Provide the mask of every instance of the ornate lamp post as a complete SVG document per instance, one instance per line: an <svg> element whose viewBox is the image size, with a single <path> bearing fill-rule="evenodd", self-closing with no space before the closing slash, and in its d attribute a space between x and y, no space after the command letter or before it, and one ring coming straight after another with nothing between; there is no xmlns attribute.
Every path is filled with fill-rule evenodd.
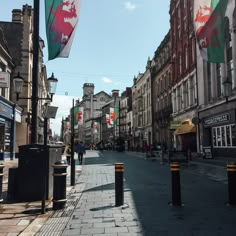
<svg viewBox="0 0 236 236"><path fill-rule="evenodd" d="M16 99L17 101L21 99L31 99L33 98L23 97L19 97L20 93L22 93L24 81L24 80L23 76L22 78L19 72L18 73L17 75L13 77L13 87L14 91L16 94ZM37 97L37 100L45 100L52 101L53 96L55 93L58 81L58 79L54 78L54 73L52 73L51 78L50 76L47 80L49 90L50 98L41 98Z"/></svg>

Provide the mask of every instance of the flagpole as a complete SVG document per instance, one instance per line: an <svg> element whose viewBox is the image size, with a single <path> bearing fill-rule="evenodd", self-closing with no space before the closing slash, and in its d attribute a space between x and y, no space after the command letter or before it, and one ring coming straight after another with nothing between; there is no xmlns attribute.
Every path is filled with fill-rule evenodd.
<svg viewBox="0 0 236 236"><path fill-rule="evenodd" d="M75 167L74 150L74 98L72 101L71 121L71 186L74 186L75 184Z"/></svg>
<svg viewBox="0 0 236 236"><path fill-rule="evenodd" d="M32 109L31 128L31 144L33 144L37 143L37 126L38 108L37 110L38 104L38 97L37 99L38 93L38 65L39 39L39 0L34 0L34 13L33 18L34 16L33 25L33 59L32 78L32 96L31 100L32 104Z"/></svg>

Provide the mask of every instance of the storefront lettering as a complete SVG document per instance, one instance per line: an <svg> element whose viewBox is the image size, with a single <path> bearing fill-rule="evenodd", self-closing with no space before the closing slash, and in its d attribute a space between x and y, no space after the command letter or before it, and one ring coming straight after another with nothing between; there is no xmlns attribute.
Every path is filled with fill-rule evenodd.
<svg viewBox="0 0 236 236"><path fill-rule="evenodd" d="M206 119L205 118L204 125L207 126L211 126L219 123L228 122L230 119L230 115L228 114L224 114L220 115Z"/></svg>

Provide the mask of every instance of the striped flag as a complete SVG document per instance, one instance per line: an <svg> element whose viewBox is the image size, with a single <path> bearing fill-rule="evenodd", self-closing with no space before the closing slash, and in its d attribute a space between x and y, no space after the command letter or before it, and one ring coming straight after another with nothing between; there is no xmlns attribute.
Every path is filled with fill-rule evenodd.
<svg viewBox="0 0 236 236"><path fill-rule="evenodd" d="M75 30L78 22L79 14L80 0L45 0L45 14L46 30L48 46L48 60L52 60L58 57L68 57L70 52L71 47L75 33Z"/></svg>
<svg viewBox="0 0 236 236"><path fill-rule="evenodd" d="M224 54L225 43L224 22L224 18L228 1L229 0L194 0L194 22L195 28L196 38L198 42L200 51L203 59L209 62L216 63L222 63L225 61Z"/></svg>

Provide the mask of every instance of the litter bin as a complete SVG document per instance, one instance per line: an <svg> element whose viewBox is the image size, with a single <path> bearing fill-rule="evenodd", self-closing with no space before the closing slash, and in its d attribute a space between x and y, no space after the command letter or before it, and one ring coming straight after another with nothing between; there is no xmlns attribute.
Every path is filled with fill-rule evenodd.
<svg viewBox="0 0 236 236"><path fill-rule="evenodd" d="M52 165L57 161L61 161L62 151L62 146L48 145L36 144L31 145L24 145L19 147L19 158L17 175L17 188L16 186L17 191L16 196L17 200L24 201L36 201L41 200L42 196L42 192L44 191L45 186L43 186L44 180L46 177L46 199L51 199L53 194L53 170Z"/></svg>

